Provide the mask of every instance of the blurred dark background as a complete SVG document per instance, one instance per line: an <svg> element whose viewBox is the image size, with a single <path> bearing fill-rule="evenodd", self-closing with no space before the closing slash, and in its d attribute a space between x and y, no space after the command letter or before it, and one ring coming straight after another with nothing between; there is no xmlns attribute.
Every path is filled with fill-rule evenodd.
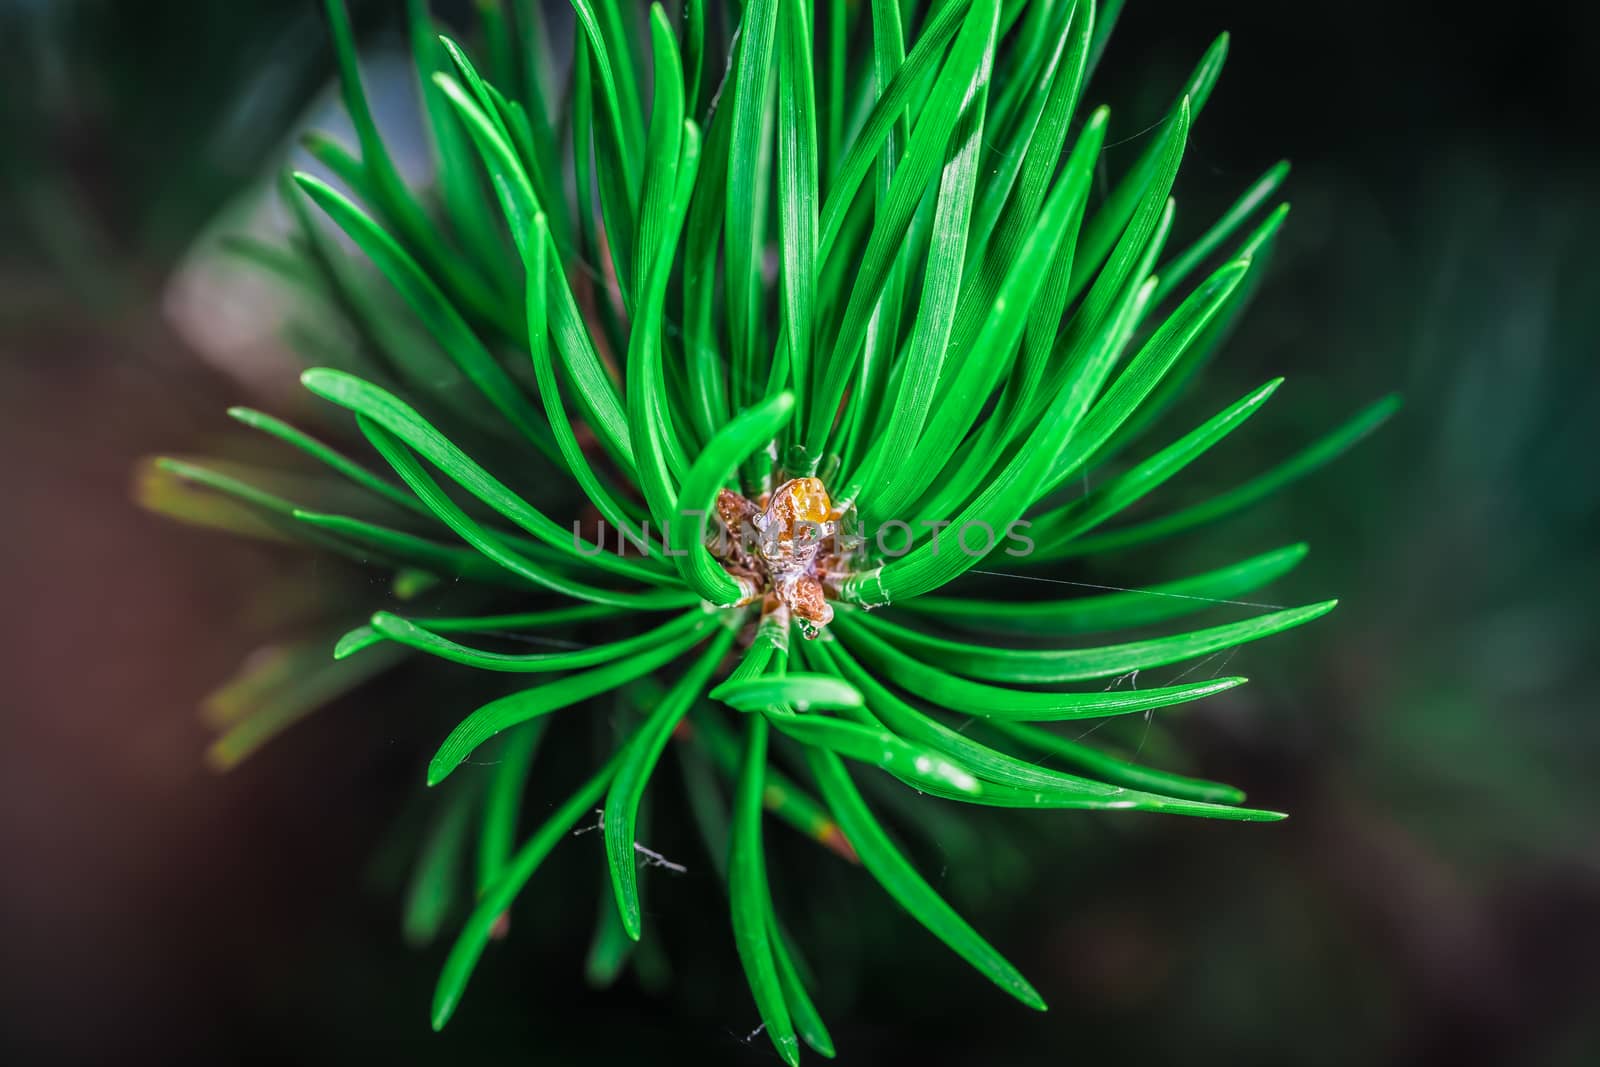
<svg viewBox="0 0 1600 1067"><path fill-rule="evenodd" d="M1131 2L1088 97L1113 103L1111 166L1127 162L1213 34L1232 31L1228 67L1192 138L1179 184L1179 238L1196 231L1276 158L1292 159L1291 216L1259 301L1190 404L1202 412L1279 373L1289 382L1237 443L1195 469L1168 500L1233 484L1389 390L1405 394L1403 413L1351 455L1267 504L1187 541L1103 564L1107 578L1139 585L1305 538L1312 556L1271 598L1285 604L1337 594L1342 608L1314 627L1242 649L1229 667L1254 683L1176 728L1196 767L1293 816L1271 827L1108 816L979 814L919 859L970 918L1032 978L1053 1008L1037 1017L995 993L851 870L810 850L780 856L774 887L824 981L819 1000L846 1063L1054 1064L1078 1056L1138 1063L1592 1064L1600 1061L1600 846L1594 689L1600 374L1600 162L1590 99L1600 8L1535 2L1481 12L1449 7ZM652 902L677 971L671 991L586 990L581 967L603 874L598 838L578 837L540 872L511 941L490 953L447 1034L429 1032L425 1010L443 947L416 954L403 945L388 853L427 754L461 696L405 673L350 697L225 777L206 772L196 703L274 630L297 591L319 576L310 560L158 520L130 503L130 467L143 453L202 451L226 435L229 402L295 409L272 345L197 328L178 277L204 234L258 202L307 115L326 115L330 58L315 3L133 3L0 0L6 107L0 118L0 573L8 599L0 613L0 1057L7 1062L345 1062L376 1047L389 1062L775 1063L739 977L716 880L704 862L660 884ZM395 44L399 3L354 8L374 55Z"/></svg>

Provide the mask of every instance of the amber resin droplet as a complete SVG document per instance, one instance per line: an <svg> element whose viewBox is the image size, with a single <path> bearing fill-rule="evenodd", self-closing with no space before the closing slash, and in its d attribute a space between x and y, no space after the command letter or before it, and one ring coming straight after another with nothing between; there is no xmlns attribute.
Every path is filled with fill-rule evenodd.
<svg viewBox="0 0 1600 1067"><path fill-rule="evenodd" d="M828 597L829 580L837 575L840 565L835 543L841 513L835 509L821 479L808 476L789 479L755 503L724 488L717 497L716 512L724 528L719 535L716 553L728 572L743 579L753 579L759 593L790 609L806 637L813 638L834 616Z"/></svg>

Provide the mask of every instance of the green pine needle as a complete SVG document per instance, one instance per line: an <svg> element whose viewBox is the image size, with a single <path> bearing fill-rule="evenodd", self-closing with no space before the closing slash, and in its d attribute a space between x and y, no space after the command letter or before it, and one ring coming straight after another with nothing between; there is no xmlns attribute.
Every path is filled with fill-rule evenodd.
<svg viewBox="0 0 1600 1067"><path fill-rule="evenodd" d="M1306 554L1298 544L1136 590L1094 585L1060 562L1150 543L1227 516L1335 458L1397 410L1389 397L1258 477L1175 511L1159 509L1164 487L1248 421L1282 384L1272 380L1184 433L1162 418L1253 296L1288 205L1273 204L1289 166L1274 165L1188 246L1170 253L1181 159L1225 61L1226 34L1208 50L1134 163L1096 194L1111 113L1080 106L1121 3L961 0L912 5L756 0L726 9L732 37L696 3L635 18L628 6L575 0L574 63L559 68L537 4L483 2L481 48L439 37L422 0L407 4L415 71L436 165L434 190L407 187L368 105L343 0L327 0L353 148L313 135L307 147L344 189L306 172L284 181L298 230L284 248L237 239L233 251L308 296L287 333L306 350L305 388L329 405L319 436L243 407L230 414L316 467L315 479L219 463L161 460L141 472L142 501L186 521L309 546L385 572L412 599L405 615L376 602L348 606L345 633L309 637L217 694L215 762L229 766L321 703L414 653L454 670L557 674L465 713L427 766L430 786L451 778L482 745L497 747L496 771L452 780L412 884L405 930L424 941L453 918L462 858L476 840L476 901L450 952L433 1001L434 1028L448 1022L486 945L546 854L598 803L615 912L604 910L588 966L593 982L664 973L643 928L636 838L658 762L676 742L698 827L728 885L734 941L766 1032L785 1062L834 1049L773 903L763 834L768 813L867 870L927 930L1016 999L1042 1011L1041 995L922 879L865 802L843 760L936 796L1002 808L1147 811L1249 821L1277 819L1230 786L1140 765L1033 723L1144 713L1218 695L1245 680L1162 674L1153 685L1070 687L1199 660L1320 618L1335 601L1281 609L1257 598ZM533 765L555 712L571 719L603 695L622 711L610 759L518 846L520 815L550 803ZM793 782L768 761L771 732L805 753L809 782ZM1225 604L1256 615L1162 634L1145 630ZM1017 603L995 574L1036 578L1050 599ZM1157 518L1122 519L1151 497ZM370 444L361 458L323 439ZM495 648L515 636L549 647ZM1089 475L1094 492L1063 495Z"/></svg>

